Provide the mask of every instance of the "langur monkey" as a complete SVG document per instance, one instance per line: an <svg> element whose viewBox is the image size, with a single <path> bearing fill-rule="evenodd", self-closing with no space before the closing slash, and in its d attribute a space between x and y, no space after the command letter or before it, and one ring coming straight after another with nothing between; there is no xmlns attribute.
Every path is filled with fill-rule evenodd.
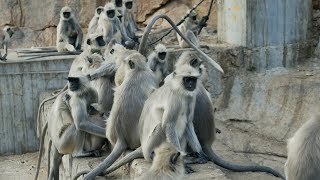
<svg viewBox="0 0 320 180"><path fill-rule="evenodd" d="M106 135L108 139L113 146L113 150L103 162L97 167L84 177L84 179L92 179L97 176L114 163L127 148L134 149L140 147L140 141L139 136L140 132L139 127L139 118L145 101L148 97L157 87L153 73L146 65L146 58L142 55L138 53L134 53L125 58L126 66L125 72L126 71L123 83L115 89L114 98L114 103L107 121Z"/></svg>
<svg viewBox="0 0 320 180"><path fill-rule="evenodd" d="M137 38L136 33L138 29L136 22L133 15L133 0L124 0L123 3L123 18L122 23L123 27L125 30L128 36L132 39L137 42L138 40L138 36Z"/></svg>
<svg viewBox="0 0 320 180"><path fill-rule="evenodd" d="M92 108L89 104L97 102L97 94L95 90L90 87L88 76L82 76L80 77L68 77L68 90L58 96L51 108L50 118L44 126L41 136L40 149L37 170L35 179L37 179L39 170L44 139L47 129L48 131L49 138L52 142L53 160L51 166L48 179L59 179L59 167L63 155L68 154L72 154L73 157L93 156L100 155L96 152L104 145L105 133L104 122L101 118L100 122L90 122L88 118Z"/></svg>
<svg viewBox="0 0 320 180"><path fill-rule="evenodd" d="M285 165L285 175L287 180L314 180L319 179L320 171L320 138L319 140L320 134L320 114L317 113L309 120L302 125L296 132L293 137L288 140L287 148L288 156L287 161Z"/></svg>
<svg viewBox="0 0 320 180"><path fill-rule="evenodd" d="M88 35L91 34L95 33L98 26L98 22L101 12L103 12L104 9L103 6L100 6L95 9L95 14L93 18L91 20L88 27Z"/></svg>
<svg viewBox="0 0 320 180"><path fill-rule="evenodd" d="M205 72L206 70L201 61L196 54L189 52L184 52L179 58L175 66L176 68L187 65L200 71L205 75L200 78L199 86L196 97L196 101L195 105L193 122L195 131L202 148L206 156L200 156L196 155L195 159L189 158L185 159L187 163L205 163L209 160L222 167L231 170L241 172L249 171L258 172L265 172L270 173L277 177L284 178L281 174L270 168L265 166L251 165L253 166L247 166L230 163L223 160L215 154L211 147L215 139L215 135L214 110L212 101L209 92L205 89L203 85L202 80L207 78ZM165 83L172 78L172 74L166 77ZM198 153L192 153L194 155Z"/></svg>
<svg viewBox="0 0 320 180"><path fill-rule="evenodd" d="M181 32L194 44L198 46L199 46L199 42L198 39L195 34L197 33L193 32L196 30L197 26L197 13L193 10L190 12L189 10L187 13L191 12L190 13L189 15L182 24L178 27ZM185 48L189 47L189 46L182 38L178 33L177 36L177 37L179 45L181 48Z"/></svg>
<svg viewBox="0 0 320 180"><path fill-rule="evenodd" d="M183 159L181 153L177 151L173 145L167 142L163 142L160 146L156 148L154 152L155 156L153 157L152 164L150 168L147 172L143 174L139 177L134 179L137 180L182 180L184 177L184 172Z"/></svg>
<svg viewBox="0 0 320 180"><path fill-rule="evenodd" d="M70 7L66 6L61 9L60 15L60 19L59 23L57 27L57 38L56 45L58 52L74 52L80 50L81 48L82 41L83 35L80 25L78 21L75 17Z"/></svg>
<svg viewBox="0 0 320 180"><path fill-rule="evenodd" d="M1 61L5 61L8 59L6 59L8 52L7 54L8 44L9 42L14 33L11 27L7 26L5 26L2 31L2 33L0 30L0 48L3 48L4 49L4 53L2 56L0 51L0 59Z"/></svg>
<svg viewBox="0 0 320 180"><path fill-rule="evenodd" d="M149 67L154 73L156 77L158 85L159 84L160 84L168 74L168 62L167 64L168 56L169 56L166 47L162 44L157 44L159 45L155 46L155 50L147 57L148 61L147 63Z"/></svg>
<svg viewBox="0 0 320 180"><path fill-rule="evenodd" d="M113 74L105 75L90 81L91 86L97 91L98 95L98 100L97 104L94 104L95 109L99 111L101 114L104 113L108 113L111 109L113 102L113 96L114 92L113 88L115 87L114 80L114 72ZM82 70L83 74L89 74L99 68L104 61L103 57L100 55L95 53L95 54L88 55L84 57L85 63Z"/></svg>
<svg viewBox="0 0 320 180"><path fill-rule="evenodd" d="M103 55L107 45L103 38L103 36L95 33L96 34L92 34L88 35L85 45L85 51L88 51L88 53L97 53Z"/></svg>
<svg viewBox="0 0 320 180"><path fill-rule="evenodd" d="M122 10L123 4L123 0L111 0L111 3L113 3L115 7L115 8L118 12L117 18L118 17L121 22L122 20L123 14Z"/></svg>
<svg viewBox="0 0 320 180"><path fill-rule="evenodd" d="M103 35L105 43L109 43L114 38L117 42L127 46L133 46L132 41L126 34L123 30L123 28L121 28L119 18L118 20L117 16L119 13L115 8L114 4L112 3L107 3L104 8L104 10L100 17L98 21L98 26L97 33L100 34L100 33Z"/></svg>

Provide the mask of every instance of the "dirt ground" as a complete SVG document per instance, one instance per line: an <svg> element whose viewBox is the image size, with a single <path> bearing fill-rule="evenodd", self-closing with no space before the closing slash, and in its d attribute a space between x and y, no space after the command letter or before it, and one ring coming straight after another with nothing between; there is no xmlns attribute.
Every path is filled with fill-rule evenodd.
<svg viewBox="0 0 320 180"><path fill-rule="evenodd" d="M20 155L2 156L0 156L0 180L29 180L34 179L34 177L36 169L38 153L37 152L35 153L28 153ZM42 166L40 170L39 179L41 180L46 179L47 174L46 173L46 167Z"/></svg>

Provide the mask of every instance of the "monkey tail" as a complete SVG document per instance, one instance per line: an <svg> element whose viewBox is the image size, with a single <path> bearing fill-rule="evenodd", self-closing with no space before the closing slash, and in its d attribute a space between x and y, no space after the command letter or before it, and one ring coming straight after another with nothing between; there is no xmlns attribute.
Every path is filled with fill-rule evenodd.
<svg viewBox="0 0 320 180"><path fill-rule="evenodd" d="M285 179L280 173L271 168L266 166L252 165L242 165L236 164L229 162L226 161L221 158L216 154L214 152L211 147L204 147L203 150L206 155L209 156L210 161L211 161L217 165L230 170L237 172L250 172L248 171L255 172L264 172L269 173L273 175L282 179Z"/></svg>
<svg viewBox="0 0 320 180"><path fill-rule="evenodd" d="M110 173L116 170L122 166L134 160L135 159L142 158L144 157L143 154L141 146L135 150L132 152L131 152L121 159L115 163L110 167L103 173L105 175Z"/></svg>
<svg viewBox="0 0 320 180"><path fill-rule="evenodd" d="M33 179L37 180L39 173L41 161L44 142L46 132L48 127L48 124L47 121L42 131L40 143L38 158L36 173L35 178Z"/></svg>
<svg viewBox="0 0 320 180"><path fill-rule="evenodd" d="M46 103L48 101L49 101L55 98L60 95L60 94L66 90L67 90L68 86L67 84L66 84L63 89L62 88L59 92L52 96L48 98L43 100L40 104L38 109L37 118L37 125L38 123L37 131L38 135L40 133L39 124L40 126L40 112L45 102ZM41 135L41 134L39 135L40 137Z"/></svg>
<svg viewBox="0 0 320 180"><path fill-rule="evenodd" d="M113 165L101 174L102 175L104 176L116 170L122 166L134 160L135 159L142 158L144 157L142 152L142 148L140 147L138 148L132 152L131 152L121 159L113 164ZM89 170L85 170L76 174L73 178L73 180L77 180L80 176L86 174L90 172Z"/></svg>

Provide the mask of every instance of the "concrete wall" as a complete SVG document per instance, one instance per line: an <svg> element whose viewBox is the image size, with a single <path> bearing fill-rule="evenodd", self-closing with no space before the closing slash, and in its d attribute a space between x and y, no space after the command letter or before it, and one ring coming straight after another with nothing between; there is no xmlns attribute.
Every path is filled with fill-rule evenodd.
<svg viewBox="0 0 320 180"><path fill-rule="evenodd" d="M63 78L67 77L69 68L73 59L67 58L69 59L46 60L3 63L0 64L0 135L0 155L9 154L18 154L31 151L36 151L38 148L38 141L36 133L36 121L37 109L39 105L39 97L40 93L48 90L62 88L66 82Z"/></svg>
<svg viewBox="0 0 320 180"><path fill-rule="evenodd" d="M296 43L302 41L307 40L310 35L309 32L311 26L312 10L312 0L219 0L218 5L218 32L219 40L227 43L249 47L249 48L256 47L281 45L291 43Z"/></svg>

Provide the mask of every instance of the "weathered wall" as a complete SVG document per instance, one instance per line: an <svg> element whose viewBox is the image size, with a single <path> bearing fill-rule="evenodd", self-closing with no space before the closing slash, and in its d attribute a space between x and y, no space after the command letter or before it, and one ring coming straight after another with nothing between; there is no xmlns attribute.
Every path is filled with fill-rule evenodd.
<svg viewBox="0 0 320 180"><path fill-rule="evenodd" d="M47 0L0 0L0 12L1 16L0 21L0 26L1 30L4 25L10 25L20 27L22 34L12 42L11 48L39 46L51 46L55 44L56 34L56 27L59 21L59 13L61 8L65 5L69 5L74 10L84 32L86 34L86 29L94 13L94 9L98 6L103 5L110 0L94 0L90 1L86 0L61 0L57 1ZM150 1L142 0L136 0L136 5L135 9L137 22L141 25L145 25L153 14L165 13L177 23L185 14L189 7L198 2L200 0L154 0ZM203 15L207 13L207 9L210 1L206 0L198 9L199 14ZM215 11L214 9L210 18L209 25L216 25ZM168 24L161 22L157 24L163 27L168 27Z"/></svg>

